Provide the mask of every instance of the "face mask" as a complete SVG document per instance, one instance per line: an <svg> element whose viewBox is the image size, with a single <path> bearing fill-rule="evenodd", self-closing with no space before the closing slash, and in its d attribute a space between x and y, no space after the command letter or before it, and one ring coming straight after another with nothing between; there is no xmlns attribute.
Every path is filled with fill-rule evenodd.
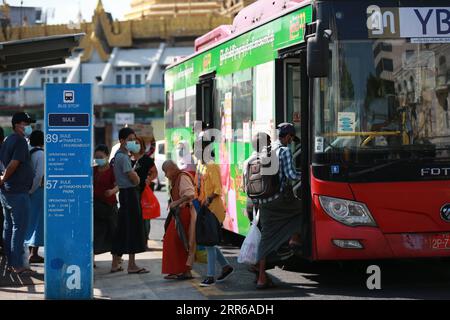
<svg viewBox="0 0 450 320"><path fill-rule="evenodd" d="M127 150L133 153L139 153L140 149L140 144L138 144L134 141L128 141L126 146Z"/></svg>
<svg viewBox="0 0 450 320"><path fill-rule="evenodd" d="M95 163L99 166L102 167L106 165L107 163L106 159L95 159Z"/></svg>
<svg viewBox="0 0 450 320"><path fill-rule="evenodd" d="M126 149L131 152L133 152L134 147L135 143L134 141L127 141L126 144Z"/></svg>
<svg viewBox="0 0 450 320"><path fill-rule="evenodd" d="M141 145L135 142L134 153L139 153L141 150Z"/></svg>
<svg viewBox="0 0 450 320"><path fill-rule="evenodd" d="M29 125L24 127L24 132L25 136L29 137L32 133L33 130L31 126Z"/></svg>

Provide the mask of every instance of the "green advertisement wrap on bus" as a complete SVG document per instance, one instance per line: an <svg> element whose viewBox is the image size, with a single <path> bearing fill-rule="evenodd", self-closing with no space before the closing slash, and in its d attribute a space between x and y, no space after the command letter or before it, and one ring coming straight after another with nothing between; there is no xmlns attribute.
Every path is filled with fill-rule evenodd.
<svg viewBox="0 0 450 320"><path fill-rule="evenodd" d="M222 140L215 142L215 159L221 168L223 192L223 199L227 212L223 228L242 235L247 235L250 226L250 222L247 215L247 197L243 189L243 163L252 154L251 137L251 130L258 130L245 120L240 123L242 132L236 139L236 133L231 131L236 128L232 124L236 115L233 111L240 102L237 97L243 93L235 87L251 79L257 83L256 87L261 88L259 92L252 92L254 99L247 111L251 114L251 120L255 120L264 113L270 114L265 121L268 125L273 116L260 102L265 99L271 110L274 103L274 94L269 94L266 98L262 97L261 92L274 91L275 80L273 76L274 70L273 62L278 56L279 50L305 41L304 37L306 24L312 22L312 7L309 5L270 22L204 52L168 69L165 75L166 108L166 138L168 157L176 160L177 156L175 151L178 143L182 141L188 142L191 147L194 140L193 129L193 120L187 111L188 107L195 109L196 99L188 100L189 95L195 94L195 87L198 83L200 76L211 73L216 71L216 128L222 130ZM177 104L184 99L188 101L181 112L177 109ZM272 78L263 76L268 70ZM266 90L264 82L268 82Z"/></svg>
<svg viewBox="0 0 450 320"><path fill-rule="evenodd" d="M196 84L201 75L216 71L218 75L225 75L259 65L272 60L276 58L279 50L304 41L305 25L312 22L312 7L308 6L279 19L270 22L256 29L250 31L234 39L228 41L212 49L202 53L166 71L165 81L166 91L182 89Z"/></svg>

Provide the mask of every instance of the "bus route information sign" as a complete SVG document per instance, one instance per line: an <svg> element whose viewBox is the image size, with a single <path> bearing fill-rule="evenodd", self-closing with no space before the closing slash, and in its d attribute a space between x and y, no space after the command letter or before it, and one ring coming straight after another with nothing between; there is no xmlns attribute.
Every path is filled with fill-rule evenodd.
<svg viewBox="0 0 450 320"><path fill-rule="evenodd" d="M45 299L91 299L93 295L93 195L92 164L93 120L92 87L88 84L46 84L45 120L45 150L46 154L45 173Z"/></svg>

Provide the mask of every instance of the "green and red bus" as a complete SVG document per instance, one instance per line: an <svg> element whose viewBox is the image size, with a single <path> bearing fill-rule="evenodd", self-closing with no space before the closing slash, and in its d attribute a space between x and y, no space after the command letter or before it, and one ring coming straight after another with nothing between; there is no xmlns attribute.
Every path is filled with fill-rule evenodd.
<svg viewBox="0 0 450 320"><path fill-rule="evenodd" d="M194 126L198 120L222 132L221 139L215 140L216 160L222 166L223 199L228 213L223 228L245 236L249 229L247 198L242 189L242 165L252 152L251 139L256 132L266 132L276 139L276 125L282 122L294 122L301 140L301 152L295 152L295 162L303 177L297 192L303 202L305 257L312 260L331 260L434 257L450 257L450 4L446 1L391 0L296 1L260 0L239 12L231 26L222 26L195 40L196 52L168 67L165 74L167 156L176 159L176 145L183 140L192 143Z"/></svg>

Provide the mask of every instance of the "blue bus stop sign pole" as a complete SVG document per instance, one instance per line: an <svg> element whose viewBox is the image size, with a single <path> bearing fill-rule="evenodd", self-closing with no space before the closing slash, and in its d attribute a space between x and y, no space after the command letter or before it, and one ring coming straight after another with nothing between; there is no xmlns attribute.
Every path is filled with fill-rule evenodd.
<svg viewBox="0 0 450 320"><path fill-rule="evenodd" d="M93 299L93 182L92 178L93 140L93 118L92 87L88 84L46 84L45 118L45 150L46 154L45 191L45 295L46 299Z"/></svg>

